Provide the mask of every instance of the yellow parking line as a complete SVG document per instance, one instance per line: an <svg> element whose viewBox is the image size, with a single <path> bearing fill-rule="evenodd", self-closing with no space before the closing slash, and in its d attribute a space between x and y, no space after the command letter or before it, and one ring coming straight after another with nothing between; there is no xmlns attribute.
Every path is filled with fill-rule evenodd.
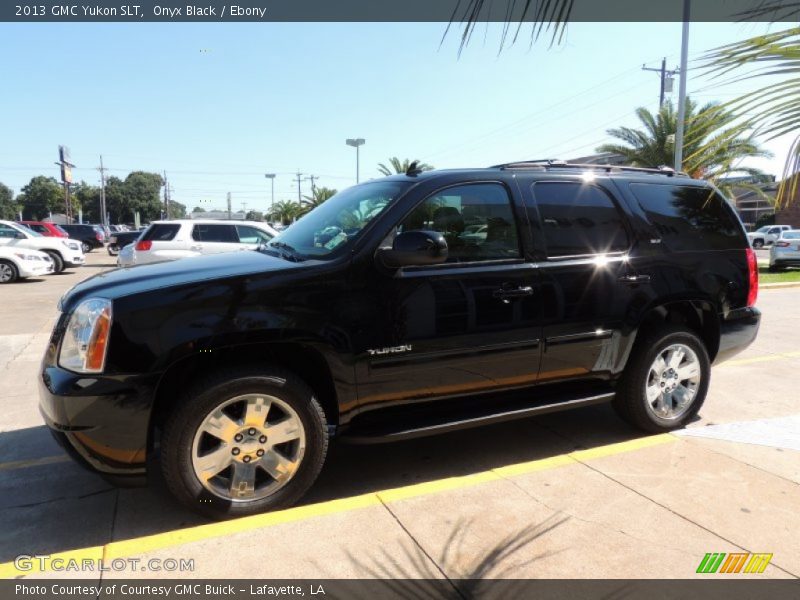
<svg viewBox="0 0 800 600"><path fill-rule="evenodd" d="M0 463L0 471L6 471L31 467L65 462L69 460L68 456L63 454L35 459L12 461Z"/></svg>
<svg viewBox="0 0 800 600"><path fill-rule="evenodd" d="M719 366L734 366L781 360L800 357L800 352L796 351L791 352L779 353L748 358L732 360L721 363Z"/></svg>
<svg viewBox="0 0 800 600"><path fill-rule="evenodd" d="M564 454L537 460L500 467L477 473L427 482L339 499L226 521L202 525L90 547L53 554L50 559L77 560L79 565L82 558L102 559L107 562L117 558L127 558L170 547L317 517L346 512L397 501L415 498L481 484L515 476L572 465L577 465L584 460L590 460L634 451L651 446L678 441L677 437L670 434L661 434ZM28 571L19 571L12 562L0 564L0 579L28 575L50 570L49 561L43 566L36 560Z"/></svg>

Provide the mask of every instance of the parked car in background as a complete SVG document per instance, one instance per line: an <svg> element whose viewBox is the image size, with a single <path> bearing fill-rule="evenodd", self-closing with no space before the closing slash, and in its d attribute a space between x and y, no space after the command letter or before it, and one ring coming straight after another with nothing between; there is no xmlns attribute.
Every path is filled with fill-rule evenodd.
<svg viewBox="0 0 800 600"><path fill-rule="evenodd" d="M69 237L68 233L65 231L57 224L49 222L37 221L20 221L19 223L40 234L47 237L60 237L65 238Z"/></svg>
<svg viewBox="0 0 800 600"><path fill-rule="evenodd" d="M23 278L45 276L53 273L54 264L50 256L43 252L25 248L16 248L5 246L0 246L0 284L10 283Z"/></svg>
<svg viewBox="0 0 800 600"><path fill-rule="evenodd" d="M270 242L278 233L266 223L247 221L208 220L194 219L196 220L177 220L153 222L140 236L130 252L120 253L117 262L118 266L128 266L181 259L187 257L251 249L256 250L262 243Z"/></svg>
<svg viewBox="0 0 800 600"><path fill-rule="evenodd" d="M782 232L779 238L775 241L770 250L769 263L769 271L776 272L782 270L787 267L800 267L800 230L787 230Z"/></svg>
<svg viewBox="0 0 800 600"><path fill-rule="evenodd" d="M135 242L140 236L142 232L136 231L121 231L117 232L112 232L109 241L107 248L109 255L114 256L118 255L124 247Z"/></svg>
<svg viewBox="0 0 800 600"><path fill-rule="evenodd" d="M747 236L753 248L760 248L764 246L773 244L778 238L783 231L791 230L793 228L789 225L768 225L762 227L755 231L747 234Z"/></svg>
<svg viewBox="0 0 800 600"><path fill-rule="evenodd" d="M46 237L24 226L10 221L0 220L0 246L4 246L12 249L16 248L38 250L46 253L53 261L53 273L60 273L66 268L84 265L85 258L78 241L62 238Z"/></svg>
<svg viewBox="0 0 800 600"><path fill-rule="evenodd" d="M99 232L93 225L85 224L72 224L60 226L69 234L70 238L80 241L84 253L90 252L94 249L103 247L104 243L104 235L101 229Z"/></svg>
<svg viewBox="0 0 800 600"><path fill-rule="evenodd" d="M107 242L110 235L110 231L107 227L102 225L92 224L92 226L98 234L100 234L102 239L101 240L104 244Z"/></svg>

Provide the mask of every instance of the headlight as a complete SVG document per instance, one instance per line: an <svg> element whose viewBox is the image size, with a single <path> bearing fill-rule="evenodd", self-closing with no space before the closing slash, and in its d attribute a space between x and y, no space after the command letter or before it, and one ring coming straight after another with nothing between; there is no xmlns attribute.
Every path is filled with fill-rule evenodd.
<svg viewBox="0 0 800 600"><path fill-rule="evenodd" d="M41 260L39 256L29 254L19 253L16 252L13 254L23 260L30 261L37 261Z"/></svg>
<svg viewBox="0 0 800 600"><path fill-rule="evenodd" d="M81 373L101 373L104 367L112 316L112 304L110 300L99 298L90 298L80 303L73 311L68 320L59 355L59 365L69 370Z"/></svg>

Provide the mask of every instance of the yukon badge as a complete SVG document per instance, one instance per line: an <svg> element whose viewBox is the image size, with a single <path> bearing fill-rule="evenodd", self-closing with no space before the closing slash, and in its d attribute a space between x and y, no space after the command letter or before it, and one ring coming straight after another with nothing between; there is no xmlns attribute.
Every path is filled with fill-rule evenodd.
<svg viewBox="0 0 800 600"><path fill-rule="evenodd" d="M395 354L400 353L407 352L412 350L412 345L403 345L399 346L376 349L368 349L367 352L371 355L376 355Z"/></svg>

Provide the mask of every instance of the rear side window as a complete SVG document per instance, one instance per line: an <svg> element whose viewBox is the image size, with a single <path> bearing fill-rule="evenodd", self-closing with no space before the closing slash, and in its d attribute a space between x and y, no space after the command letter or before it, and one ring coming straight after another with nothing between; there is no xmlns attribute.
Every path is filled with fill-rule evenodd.
<svg viewBox="0 0 800 600"><path fill-rule="evenodd" d="M733 211L725 199L711 188L642 183L632 183L630 189L649 221L654 226L666 248L672 251L696 251L741 248L746 246L743 230Z"/></svg>
<svg viewBox="0 0 800 600"><path fill-rule="evenodd" d="M198 224L194 226L192 236L193 240L205 242L216 242L239 243L239 239L234 225L210 224Z"/></svg>
<svg viewBox="0 0 800 600"><path fill-rule="evenodd" d="M629 242L622 215L612 199L604 190L594 185L576 182L538 182L531 186L541 222L549 257L573 256L623 251L628 248Z"/></svg>
<svg viewBox="0 0 800 600"><path fill-rule="evenodd" d="M176 224L153 224L147 229L141 237L141 241L171 241L178 233L180 225Z"/></svg>

